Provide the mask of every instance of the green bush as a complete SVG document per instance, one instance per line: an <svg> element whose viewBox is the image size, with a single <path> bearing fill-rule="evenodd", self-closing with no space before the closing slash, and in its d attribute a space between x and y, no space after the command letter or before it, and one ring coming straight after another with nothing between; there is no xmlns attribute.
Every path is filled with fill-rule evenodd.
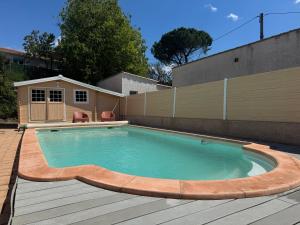
<svg viewBox="0 0 300 225"><path fill-rule="evenodd" d="M6 77L5 75L1 74L0 75L0 118L2 119L17 118L17 106L16 93L13 86L13 82Z"/></svg>

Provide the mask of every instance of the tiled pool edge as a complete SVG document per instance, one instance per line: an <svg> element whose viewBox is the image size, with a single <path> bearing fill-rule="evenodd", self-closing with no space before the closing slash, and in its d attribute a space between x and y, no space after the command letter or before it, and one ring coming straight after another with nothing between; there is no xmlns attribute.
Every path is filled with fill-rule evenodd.
<svg viewBox="0 0 300 225"><path fill-rule="evenodd" d="M142 177L129 175L115 172L93 165L63 168L62 169L49 167L40 146L34 129L26 129L21 146L19 169L19 176L23 178L35 181L56 181L73 179L77 179L82 181L102 188L134 194L139 194L148 196L193 199L220 199L237 198L254 197L279 193L292 189L300 185L300 161L292 157L285 153L269 149L268 146L251 143L244 146L245 149L265 155L276 160L277 164L276 168L270 172L257 176L228 180L206 181L192 181L172 180Z"/></svg>

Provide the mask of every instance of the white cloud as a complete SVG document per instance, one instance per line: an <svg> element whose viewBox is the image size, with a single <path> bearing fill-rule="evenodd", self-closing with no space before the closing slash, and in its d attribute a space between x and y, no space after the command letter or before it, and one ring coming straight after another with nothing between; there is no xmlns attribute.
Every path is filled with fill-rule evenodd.
<svg viewBox="0 0 300 225"><path fill-rule="evenodd" d="M211 4L207 4L206 6L205 4L205 7L210 9L211 12L217 12L218 10L219 9Z"/></svg>
<svg viewBox="0 0 300 225"><path fill-rule="evenodd" d="M300 0L295 0L294 3L295 4L299 4L300 2Z"/></svg>
<svg viewBox="0 0 300 225"><path fill-rule="evenodd" d="M61 36L59 36L55 39L54 44L54 46L57 47L61 40Z"/></svg>
<svg viewBox="0 0 300 225"><path fill-rule="evenodd" d="M231 14L227 15L227 18L233 21L234 22L238 21L239 20L239 16L233 13L229 13Z"/></svg>

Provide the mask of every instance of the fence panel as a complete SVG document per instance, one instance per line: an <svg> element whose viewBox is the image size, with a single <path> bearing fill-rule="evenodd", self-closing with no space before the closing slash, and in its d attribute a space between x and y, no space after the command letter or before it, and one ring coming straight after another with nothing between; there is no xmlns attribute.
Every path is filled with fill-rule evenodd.
<svg viewBox="0 0 300 225"><path fill-rule="evenodd" d="M138 94L136 95L132 95L127 97L127 115L132 116L137 115L135 116L140 116L144 115L144 102L145 94Z"/></svg>
<svg viewBox="0 0 300 225"><path fill-rule="evenodd" d="M176 102L175 117L188 118L218 119L222 119L223 115L223 101L224 85L224 81L217 81L208 83L189 86L177 88L176 95Z"/></svg>
<svg viewBox="0 0 300 225"><path fill-rule="evenodd" d="M300 122L300 68L291 68L293 69L288 69L253 75L235 78L228 80L228 95L227 102L228 112L227 119L232 120L268 121L281 122Z"/></svg>
<svg viewBox="0 0 300 225"><path fill-rule="evenodd" d="M151 116L168 117L172 117L173 103L173 90L169 89L170 90L166 90L154 92L150 92L146 94L147 99L146 102L147 102L146 109L146 116Z"/></svg>

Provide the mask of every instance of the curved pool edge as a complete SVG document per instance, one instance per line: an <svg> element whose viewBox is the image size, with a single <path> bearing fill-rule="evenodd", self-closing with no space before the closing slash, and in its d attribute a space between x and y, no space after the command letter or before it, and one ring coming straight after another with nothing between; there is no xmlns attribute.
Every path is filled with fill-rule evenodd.
<svg viewBox="0 0 300 225"><path fill-rule="evenodd" d="M206 181L194 180L177 180L153 178L134 176L111 171L96 165L89 165L61 168L53 168L49 167L39 144L35 129L27 129L24 134L21 145L19 168L19 176L25 179L36 181L60 181L73 179L77 179L92 185L111 190L134 194L151 196L156 197L165 197L187 199L225 199L253 197L275 194L290 190L300 185L300 161L285 153L271 149L267 146L254 143L248 143L243 146L246 150L255 152L263 155L275 161L277 165L272 171L259 175L250 177L224 180L212 180ZM224 141L224 139L219 140Z"/></svg>

